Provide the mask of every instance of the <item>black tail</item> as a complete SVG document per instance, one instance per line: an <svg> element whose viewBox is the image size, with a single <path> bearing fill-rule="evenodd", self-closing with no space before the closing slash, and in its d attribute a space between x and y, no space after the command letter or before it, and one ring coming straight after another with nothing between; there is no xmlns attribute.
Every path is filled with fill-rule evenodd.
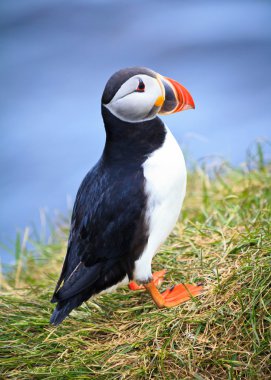
<svg viewBox="0 0 271 380"><path fill-rule="evenodd" d="M78 265L69 277L64 283L62 287L56 290L51 301L52 302L57 302L57 305L49 322L54 325L59 325L69 314L73 309L78 307L85 301L94 295L114 285L123 280L127 272L120 261L115 262L114 260L110 261L103 263L103 268L101 262L91 267L87 267L83 264Z"/></svg>
<svg viewBox="0 0 271 380"><path fill-rule="evenodd" d="M99 278L100 272L100 264L97 264L91 267L86 267L83 263L79 263L67 280L66 280L61 288L57 288L52 298L51 302L57 302L57 305L54 311L50 320L50 323L57 325L61 323L69 314L73 309L81 305L85 301L92 296L94 292L94 288L92 288L93 283Z"/></svg>
<svg viewBox="0 0 271 380"><path fill-rule="evenodd" d="M83 303L85 299L84 299L81 294L62 302L59 302L54 311L51 317L50 322L52 324L56 326L60 324L70 313L74 308L78 307Z"/></svg>

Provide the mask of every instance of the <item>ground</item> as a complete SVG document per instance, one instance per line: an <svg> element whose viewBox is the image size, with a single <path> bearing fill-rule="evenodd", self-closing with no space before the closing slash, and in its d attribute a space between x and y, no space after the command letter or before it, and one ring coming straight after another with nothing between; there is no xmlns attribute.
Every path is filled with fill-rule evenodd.
<svg viewBox="0 0 271 380"><path fill-rule="evenodd" d="M206 292L201 297L174 308L158 310L145 292L139 291L133 292L123 288L114 293L101 296L88 302L75 311L58 328L48 324L53 305L49 303L65 252L68 224L63 220L53 227L53 238L50 243L38 240L32 241L32 248L25 249L26 237L16 241L16 264L13 270L1 277L0 328L0 377L4 379L162 379L271 379L270 329L271 315L271 243L270 239L271 197L271 168L259 161L254 168L233 169L226 166L211 176L197 167L189 174L188 189L181 220L154 260L153 270L167 269L166 279L161 289L183 281L191 283L203 282Z"/></svg>

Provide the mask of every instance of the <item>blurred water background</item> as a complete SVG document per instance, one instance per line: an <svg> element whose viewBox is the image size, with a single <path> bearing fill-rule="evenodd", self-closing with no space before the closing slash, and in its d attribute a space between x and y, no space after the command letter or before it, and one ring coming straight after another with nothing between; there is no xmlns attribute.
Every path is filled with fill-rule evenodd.
<svg viewBox="0 0 271 380"><path fill-rule="evenodd" d="M230 0L224 1L139 0L135 1L113 0L2 0L0 4L1 33L0 86L0 242L12 248L17 230L32 224L39 225L39 210L44 207L50 216L57 210L67 213L67 196L73 201L82 178L101 155L105 137L100 111L100 99L105 83L112 73L123 67L139 65L146 66L177 80L188 88L195 100L197 110L174 115L164 119L185 151L188 162L197 161L206 156L223 157L237 166L245 160L246 150L254 140L271 138L271 1ZM11 256L1 247L1 257L4 262L10 262Z"/></svg>

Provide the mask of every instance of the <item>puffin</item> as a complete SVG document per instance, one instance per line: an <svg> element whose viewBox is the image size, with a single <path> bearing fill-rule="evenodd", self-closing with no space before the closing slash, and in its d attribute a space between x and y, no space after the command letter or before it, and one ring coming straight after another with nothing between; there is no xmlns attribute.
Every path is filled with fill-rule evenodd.
<svg viewBox="0 0 271 380"><path fill-rule="evenodd" d="M175 226L180 213L186 190L187 173L183 154L177 142L168 128L158 115L167 115L186 110L195 108L193 98L185 87L176 81L145 67L133 67L120 70L111 76L106 85L101 100L101 110L106 136L105 145L101 157L97 163L86 175L79 188L73 209L66 256L51 302L57 304L50 320L51 324L58 325L76 308L92 297L104 292L114 291L120 285L128 285L131 290L146 290L158 308L168 308L176 306L202 293L203 287L199 285L181 283L161 292L158 289L166 273L165 269L152 273L152 259Z"/></svg>

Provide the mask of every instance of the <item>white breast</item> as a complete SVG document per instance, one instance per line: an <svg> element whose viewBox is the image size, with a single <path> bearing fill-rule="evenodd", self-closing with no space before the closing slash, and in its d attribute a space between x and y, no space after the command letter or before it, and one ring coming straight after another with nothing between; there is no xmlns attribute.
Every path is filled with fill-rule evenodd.
<svg viewBox="0 0 271 380"><path fill-rule="evenodd" d="M163 146L157 150L147 159L143 165L144 176L146 181L145 190L148 198L147 205L146 220L149 227L149 237L147 245L139 259L135 262L134 279L138 281L147 282L151 277L151 263L152 259L159 247L165 240L172 230L178 218L182 205L186 189L186 168L184 158L181 150L175 139L168 128L166 128L167 132Z"/></svg>

